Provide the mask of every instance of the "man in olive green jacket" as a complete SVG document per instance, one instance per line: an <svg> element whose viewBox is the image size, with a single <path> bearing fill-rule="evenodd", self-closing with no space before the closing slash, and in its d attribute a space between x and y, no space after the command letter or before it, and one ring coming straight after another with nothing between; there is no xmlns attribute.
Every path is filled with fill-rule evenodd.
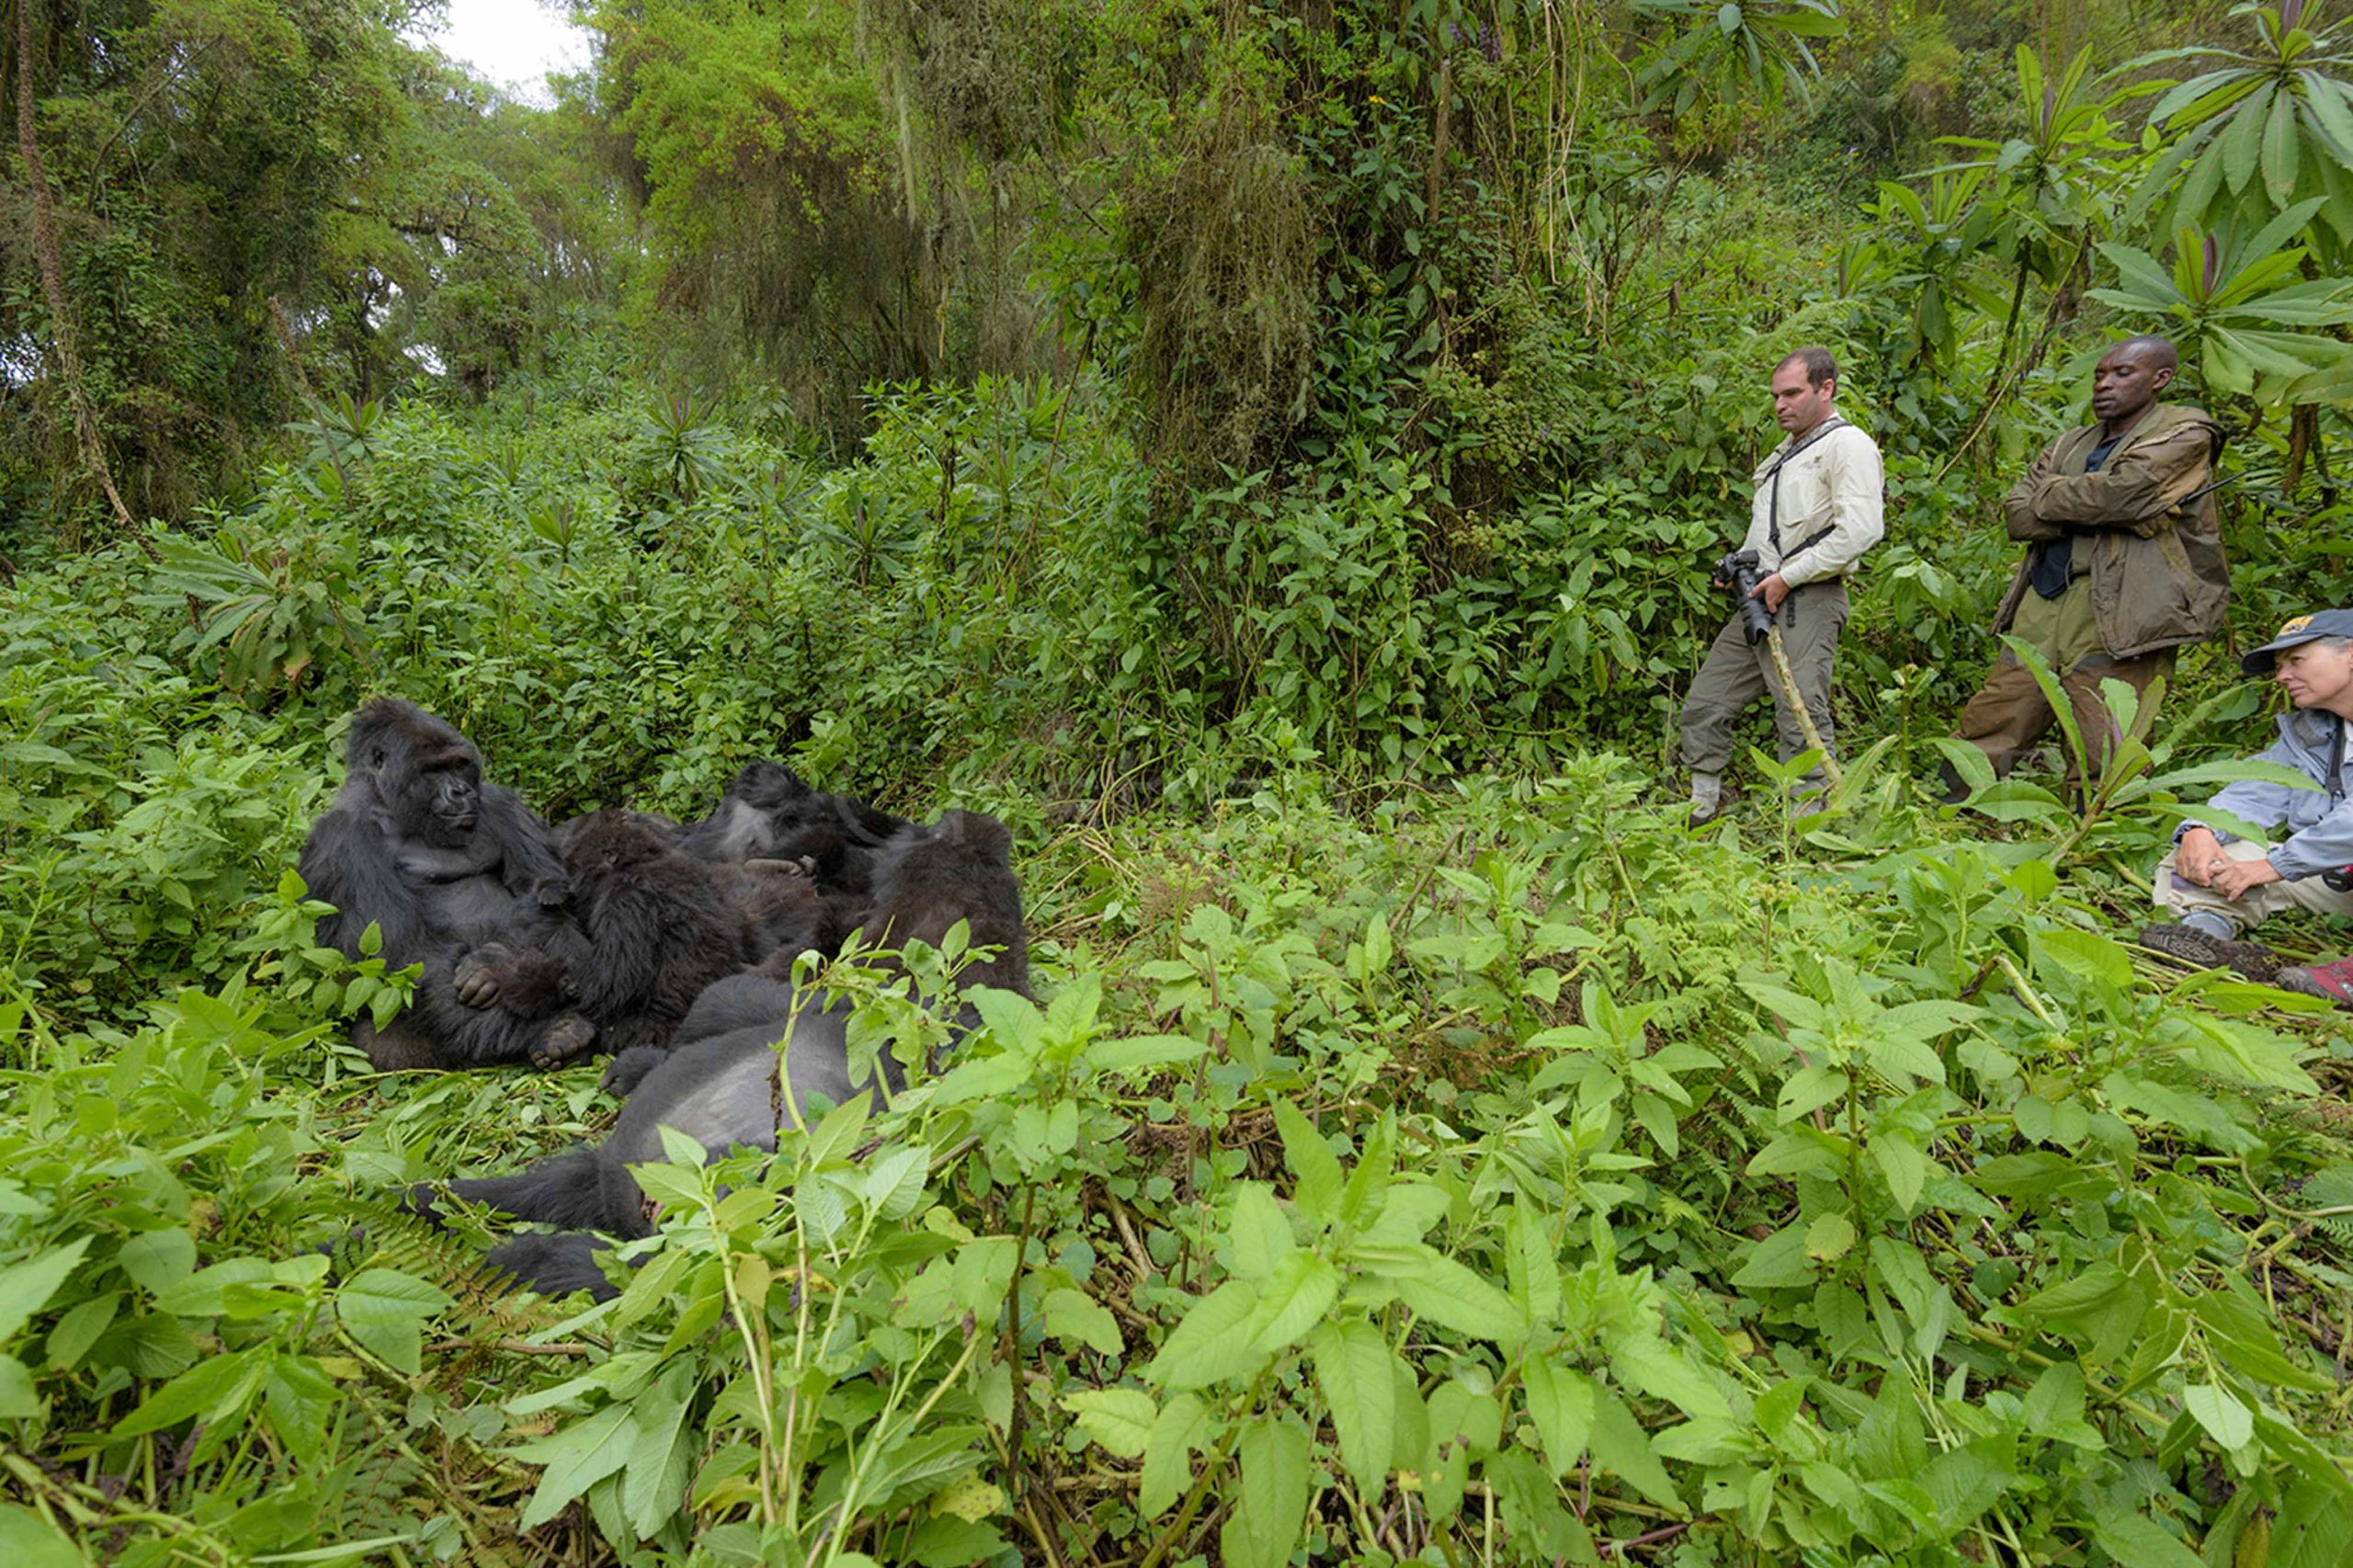
<svg viewBox="0 0 2353 1568"><path fill-rule="evenodd" d="M2095 369L2092 407L2100 423L2069 431L2052 443L2004 500L2008 534L2030 545L1994 625L2032 646L2059 677L2092 767L2100 767L2118 737L2099 691L2102 679L2120 679L2141 694L2173 669L2177 647L2214 635L2223 622L2230 584L2211 486L2222 433L2202 410L2154 401L2177 374L2177 349L2163 337L2142 336L2115 345ZM2056 717L2038 684L2015 654L2006 651L1961 715L1958 734L1984 751L1998 778L2049 729Z"/></svg>

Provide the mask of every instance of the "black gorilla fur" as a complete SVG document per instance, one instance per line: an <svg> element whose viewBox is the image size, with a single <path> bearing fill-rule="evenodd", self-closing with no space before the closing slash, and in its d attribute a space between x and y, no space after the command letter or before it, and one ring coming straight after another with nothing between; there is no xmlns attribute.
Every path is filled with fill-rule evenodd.
<svg viewBox="0 0 2353 1568"><path fill-rule="evenodd" d="M872 850L912 824L854 799L813 790L781 762L761 761L745 767L726 789L718 806L704 820L683 831L679 843L685 852L706 861L808 860L813 875L825 887L856 881L862 894Z"/></svg>
<svg viewBox="0 0 2353 1568"><path fill-rule="evenodd" d="M866 1092L880 1108L898 1085L896 1064L885 1061L883 1083L850 1076L845 1004L822 1006L769 971L721 980L697 998L667 1054L634 1050L615 1060L612 1076L634 1087L613 1131L600 1145L571 1151L515 1176L451 1182L455 1195L521 1220L559 1226L564 1234L516 1236L493 1250L489 1261L527 1286L551 1295L585 1288L602 1299L613 1294L595 1258L601 1244L584 1231L632 1239L651 1233L642 1193L626 1167L663 1156L658 1129L667 1124L717 1153L732 1147L775 1148L783 1089L803 1108L816 1094L835 1104ZM1028 992L1027 946L1018 885L1010 865L1010 835L995 818L953 811L930 828L908 828L877 858L875 899L864 925L871 937L937 943L959 919L968 921L973 944L1003 947L1002 956L965 970L963 982ZM419 1212L435 1216L431 1189L418 1188L409 1201ZM776 1043L787 1040L780 1084Z"/></svg>
<svg viewBox="0 0 2353 1568"><path fill-rule="evenodd" d="M630 818L674 845L680 843L688 830L674 820L660 813L625 809ZM551 831L551 841L560 858L568 856L572 842L582 828L603 812L592 812L574 816L554 825Z"/></svg>
<svg viewBox="0 0 2353 1568"><path fill-rule="evenodd" d="M714 883L747 922L751 939L746 957L754 963L779 954L788 972L792 960L802 950L814 949L829 954L836 950L847 929L830 898L815 882L805 862L756 859L740 863L714 863L707 869Z"/></svg>
<svg viewBox="0 0 2353 1568"><path fill-rule="evenodd" d="M573 908L581 936L565 929L543 949L517 949L503 943L490 945L469 956L457 975L457 994L470 1005L508 1006L509 990L553 956L571 978L582 1011L614 1047L666 1047L695 999L708 984L762 955L744 909L713 880L712 869L683 854L639 813L617 809L589 814L574 828L566 858ZM800 880L779 870L767 878L780 883Z"/></svg>
<svg viewBox="0 0 2353 1568"><path fill-rule="evenodd" d="M545 824L511 791L482 781L480 753L458 730L404 700L379 698L355 714L347 741L347 777L329 811L312 827L297 867L311 894L336 907L319 926L319 941L357 958L366 926L376 924L388 966L424 965L411 1006L381 1031L365 1017L354 1025L353 1039L379 1069L472 1066L522 1061L551 1067L586 1049L595 1031L578 1013L567 1010L564 970L545 959L520 967L496 1008L468 1007L455 994L454 971L461 955L485 942L509 940L543 948L565 931L563 873Z"/></svg>

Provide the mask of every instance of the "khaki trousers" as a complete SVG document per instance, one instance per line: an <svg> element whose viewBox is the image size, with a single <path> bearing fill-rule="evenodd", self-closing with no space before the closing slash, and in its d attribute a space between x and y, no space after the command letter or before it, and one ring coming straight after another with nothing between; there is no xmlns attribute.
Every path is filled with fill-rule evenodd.
<svg viewBox="0 0 2353 1568"><path fill-rule="evenodd" d="M2143 698L2160 676L2170 679L2177 658L2172 649L2131 659L2110 658L2099 638L2092 609L2089 575L2082 575L2056 600L2043 601L2029 588L2010 631L2040 653L2055 672L2092 767L2099 771L2120 736L2099 691L2103 679L2122 680ZM2020 756L2052 729L2056 715L2031 673L2007 649L1961 716L1957 733L1985 754L1997 778L2007 777ZM2066 757L2065 774L2073 781L2077 770L2072 753Z"/></svg>
<svg viewBox="0 0 2353 1568"><path fill-rule="evenodd" d="M2158 865L2153 878L2155 904L2178 918L2195 911L2205 911L2219 915L2241 932L2270 915L2299 908L2334 915L2353 915L2353 892L2339 892L2328 887L2321 876L2266 883L2251 889L2235 903L2209 888L2179 884L2174 881L2175 855L2169 853ZM2246 861L2264 858L2265 849L2246 840L2236 840L2223 845L2223 853L2234 860Z"/></svg>
<svg viewBox="0 0 2353 1568"><path fill-rule="evenodd" d="M1772 695L1779 759L1785 762L1808 748L1808 742L1784 696L1768 642L1748 644L1736 613L1717 635L1690 689L1681 715L1681 759L1688 771L1721 775L1733 758L1739 719L1761 695ZM1800 695L1826 748L1835 742L1830 699L1836 640L1849 615L1848 598L1843 579L1797 586L1785 599L1777 620Z"/></svg>

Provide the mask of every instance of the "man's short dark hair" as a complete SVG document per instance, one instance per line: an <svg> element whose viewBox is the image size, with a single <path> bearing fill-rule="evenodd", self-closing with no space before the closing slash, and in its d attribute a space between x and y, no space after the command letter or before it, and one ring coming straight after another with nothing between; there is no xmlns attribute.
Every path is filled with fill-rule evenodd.
<svg viewBox="0 0 2353 1568"><path fill-rule="evenodd" d="M1776 371L1794 363L1802 364L1810 386L1818 389L1837 377L1837 368L1831 351L1817 346L1800 348L1788 355L1774 367Z"/></svg>

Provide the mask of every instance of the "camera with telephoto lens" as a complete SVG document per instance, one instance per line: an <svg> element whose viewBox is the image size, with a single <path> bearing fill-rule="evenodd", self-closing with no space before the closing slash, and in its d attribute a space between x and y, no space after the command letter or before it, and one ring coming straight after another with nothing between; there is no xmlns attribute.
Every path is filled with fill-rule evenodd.
<svg viewBox="0 0 2353 1568"><path fill-rule="evenodd" d="M1739 602L1739 616L1746 641L1753 645L1765 640L1769 634L1774 616L1755 591L1762 578L1758 553L1752 550L1745 550L1721 557L1713 568L1714 579L1720 583L1729 583Z"/></svg>

